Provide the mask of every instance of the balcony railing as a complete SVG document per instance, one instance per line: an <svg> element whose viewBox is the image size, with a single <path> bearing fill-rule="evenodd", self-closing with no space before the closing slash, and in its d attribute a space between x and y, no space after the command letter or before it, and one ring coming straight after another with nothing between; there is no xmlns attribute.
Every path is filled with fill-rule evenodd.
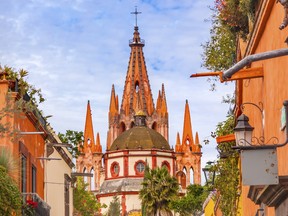
<svg viewBox="0 0 288 216"><path fill-rule="evenodd" d="M35 208L35 216L50 216L50 211L51 207L43 200L39 197L37 193L22 193L23 201L24 203L31 204L35 204L35 205L31 207Z"/></svg>
<svg viewBox="0 0 288 216"><path fill-rule="evenodd" d="M129 41L129 45L139 44L144 45L145 45L145 40L141 39L139 40L141 41L134 41L134 39L130 39Z"/></svg>

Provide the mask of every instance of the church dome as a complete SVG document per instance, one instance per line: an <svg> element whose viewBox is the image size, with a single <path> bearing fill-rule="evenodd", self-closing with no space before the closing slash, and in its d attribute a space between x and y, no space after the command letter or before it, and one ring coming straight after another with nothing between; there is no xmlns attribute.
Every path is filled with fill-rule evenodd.
<svg viewBox="0 0 288 216"><path fill-rule="evenodd" d="M159 149L170 150L170 147L168 143L164 137L159 133L147 127L143 126L136 126L124 132L119 136L118 136L112 144L110 149L108 150L114 150L135 149L150 149L154 148Z"/></svg>

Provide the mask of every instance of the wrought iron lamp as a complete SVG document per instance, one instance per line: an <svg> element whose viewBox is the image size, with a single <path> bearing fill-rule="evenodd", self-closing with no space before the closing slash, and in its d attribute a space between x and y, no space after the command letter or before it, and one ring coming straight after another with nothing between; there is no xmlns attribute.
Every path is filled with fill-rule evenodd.
<svg viewBox="0 0 288 216"><path fill-rule="evenodd" d="M213 164L212 166L213 162L212 161L208 161L206 164L206 165L202 170L204 173L205 178L206 182L206 183L208 186L212 186L214 185L215 175L215 170L213 168Z"/></svg>
<svg viewBox="0 0 288 216"><path fill-rule="evenodd" d="M249 119L245 114L241 114L238 118L237 120L237 124L235 128L234 129L236 140L236 145L239 146L246 146L246 145L251 143L252 141L252 133L254 129L249 123Z"/></svg>
<svg viewBox="0 0 288 216"><path fill-rule="evenodd" d="M264 138L262 137L258 138L254 137L252 137L252 133L254 129L249 123L249 119L246 115L242 114L238 117L236 126L234 129L236 140L236 146L232 147L234 149L244 150L255 149L269 149L273 148L276 149L276 148L285 146L288 142L288 100L283 101L284 110L285 122L286 138L285 142L280 144L278 143L278 139L275 137L270 138L267 142L267 143L264 142ZM252 144L252 140L253 138L257 140L259 145L254 145ZM271 143L270 143L273 139L274 141L275 142Z"/></svg>
<svg viewBox="0 0 288 216"><path fill-rule="evenodd" d="M277 148L287 145L288 141L288 99L283 102L284 107L282 115L283 126L282 128L286 127L286 139L284 143L279 143L278 138L274 137L270 138L266 143L264 137L257 138L252 136L253 128L248 122L249 118L243 114L239 116L237 120L237 124L234 130L236 139L236 146L231 147L240 151L241 162L242 172L242 181L243 185L277 185L279 182L278 169L277 152ZM255 142L252 145L252 140Z"/></svg>

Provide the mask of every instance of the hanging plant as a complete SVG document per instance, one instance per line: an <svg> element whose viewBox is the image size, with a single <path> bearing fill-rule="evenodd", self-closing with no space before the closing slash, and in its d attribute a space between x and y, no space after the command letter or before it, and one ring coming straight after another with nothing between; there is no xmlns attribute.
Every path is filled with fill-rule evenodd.
<svg viewBox="0 0 288 216"><path fill-rule="evenodd" d="M247 9L247 5L251 4L246 2L249 1L250 3L250 0L242 1L242 3L238 0L216 0L215 2L215 6L217 9L219 14L219 18L222 23L230 28L230 31L240 35L243 39L247 39L247 36L249 32L248 19L248 13L244 12L243 8L244 9Z"/></svg>
<svg viewBox="0 0 288 216"><path fill-rule="evenodd" d="M41 89L37 89L34 85L29 84L26 80L26 78L28 75L28 71L21 69L17 71L11 67L6 66L2 67L0 64L0 71L2 70L3 72L7 74L7 75L6 79L11 82L9 86L11 91L17 91L21 97L25 97L25 93L28 96L31 101L36 107L41 103L45 101L45 100L41 92Z"/></svg>

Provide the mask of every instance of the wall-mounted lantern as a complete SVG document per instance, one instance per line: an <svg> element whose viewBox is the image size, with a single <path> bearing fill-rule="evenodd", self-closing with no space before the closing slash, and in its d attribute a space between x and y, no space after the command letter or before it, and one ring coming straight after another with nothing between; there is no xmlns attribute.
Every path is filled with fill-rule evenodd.
<svg viewBox="0 0 288 216"><path fill-rule="evenodd" d="M279 183L278 169L277 154L277 148L285 146L288 142L288 100L283 102L284 107L284 111L286 132L286 141L281 144L268 144L272 140L279 140L273 136L267 143L259 142L264 140L257 138L254 139L258 140L258 144L252 144L252 133L254 128L249 124L249 118L243 114L239 116L237 120L237 124L234 130L236 139L236 146L232 147L233 149L237 149L240 151L242 172L242 181L243 185L274 185Z"/></svg>
<svg viewBox="0 0 288 216"><path fill-rule="evenodd" d="M215 175L215 169L213 169L213 162L209 161L205 164L207 165L201 170L205 173L204 174L207 186L212 186L214 185Z"/></svg>
<svg viewBox="0 0 288 216"><path fill-rule="evenodd" d="M249 123L249 119L246 115L242 114L238 117L237 122L237 124L235 128L234 129L236 141L236 145L239 146L245 146L251 144L252 140L252 133L254 129Z"/></svg>

